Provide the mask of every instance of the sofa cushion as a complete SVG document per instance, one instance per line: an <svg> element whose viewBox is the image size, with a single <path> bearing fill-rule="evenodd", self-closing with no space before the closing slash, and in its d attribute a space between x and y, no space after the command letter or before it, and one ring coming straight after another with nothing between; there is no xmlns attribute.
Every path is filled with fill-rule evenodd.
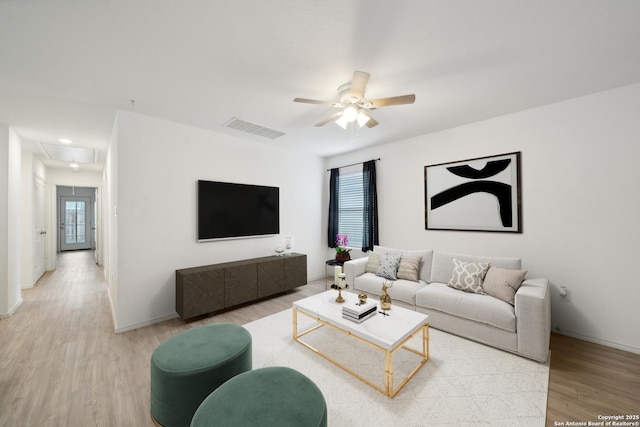
<svg viewBox="0 0 640 427"><path fill-rule="evenodd" d="M433 258L430 277L428 282L433 282L448 283L453 271L453 259L456 258L461 261L468 262L487 262L493 265L506 269L510 269L517 270L521 269L521 258L484 257L462 254L456 254L437 251L433 251Z"/></svg>
<svg viewBox="0 0 640 427"><path fill-rule="evenodd" d="M396 280L398 276L396 276L399 263L399 257L392 255L388 254L380 256L380 261L377 273L377 275L390 280Z"/></svg>
<svg viewBox="0 0 640 427"><path fill-rule="evenodd" d="M416 282L401 279L393 281L393 286L387 290L392 299L401 301L410 305L415 305L415 297L416 291L426 286L426 282L420 281ZM354 279L354 290L361 291L378 296L382 295L382 283L388 280L370 273L366 273L360 276L359 276Z"/></svg>
<svg viewBox="0 0 640 427"><path fill-rule="evenodd" d="M527 271L521 270L512 270L504 269L495 266L491 266L486 275L483 284L483 288L485 293L513 305L515 304L515 295L526 275Z"/></svg>
<svg viewBox="0 0 640 427"><path fill-rule="evenodd" d="M417 306L443 312L463 318L486 324L512 332L516 332L516 319L514 307L507 303L491 296L464 292L448 287L445 283L433 282L417 290L415 298Z"/></svg>
<svg viewBox="0 0 640 427"><path fill-rule="evenodd" d="M453 264L454 265L452 275L448 282L449 287L467 292L472 292L480 294L484 294L483 286L483 280L489 268L490 264L485 262L463 262L454 257Z"/></svg>
<svg viewBox="0 0 640 427"><path fill-rule="evenodd" d="M394 254L402 256L417 257L421 257L422 259L419 272L419 279L425 282L429 281L431 274L432 259L434 251L432 250L403 250L375 245L374 248L374 252L380 254Z"/></svg>
<svg viewBox="0 0 640 427"><path fill-rule="evenodd" d="M404 279L416 282L419 280L419 270L421 261L421 257L402 256L398 267L397 278L400 279Z"/></svg>

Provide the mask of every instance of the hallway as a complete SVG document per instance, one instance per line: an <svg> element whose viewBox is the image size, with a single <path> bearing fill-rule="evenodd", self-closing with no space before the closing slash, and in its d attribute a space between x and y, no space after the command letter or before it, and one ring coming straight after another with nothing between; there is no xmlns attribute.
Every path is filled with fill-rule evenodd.
<svg viewBox="0 0 640 427"><path fill-rule="evenodd" d="M152 349L142 345L135 332L115 335L110 310L107 288L101 268L96 266L92 251L75 251L58 254L56 270L46 273L35 288L22 291L23 304L13 316L0 320L0 427L45 426L152 426L149 416L148 362ZM153 342L153 335L146 337Z"/></svg>

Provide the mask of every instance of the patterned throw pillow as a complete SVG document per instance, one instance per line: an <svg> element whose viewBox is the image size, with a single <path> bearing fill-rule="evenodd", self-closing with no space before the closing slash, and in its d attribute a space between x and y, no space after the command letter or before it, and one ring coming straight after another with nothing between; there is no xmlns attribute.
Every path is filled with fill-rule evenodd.
<svg viewBox="0 0 640 427"><path fill-rule="evenodd" d="M380 261L380 254L373 252L369 252L368 256L368 260L366 265L365 268L365 272L376 274L378 270Z"/></svg>
<svg viewBox="0 0 640 427"><path fill-rule="evenodd" d="M397 279L403 279L412 281L417 282L419 281L419 273L420 263L422 259L421 257L413 257L401 256L399 264L397 274Z"/></svg>
<svg viewBox="0 0 640 427"><path fill-rule="evenodd" d="M489 268L490 264L486 262L475 263L471 262L464 262L454 258L453 261L454 266L452 276L447 286L467 292L471 292L481 294L485 293L482 286L483 284L483 280Z"/></svg>
<svg viewBox="0 0 640 427"><path fill-rule="evenodd" d="M378 270L376 274L387 279L392 280L397 280L397 275L396 277L399 262L399 258L395 256L389 254L380 256L380 262Z"/></svg>
<svg viewBox="0 0 640 427"><path fill-rule="evenodd" d="M515 295L522 283L528 271L520 270L508 270L493 266L491 266L486 275L483 284L483 288L486 294L494 297L513 305L515 304Z"/></svg>

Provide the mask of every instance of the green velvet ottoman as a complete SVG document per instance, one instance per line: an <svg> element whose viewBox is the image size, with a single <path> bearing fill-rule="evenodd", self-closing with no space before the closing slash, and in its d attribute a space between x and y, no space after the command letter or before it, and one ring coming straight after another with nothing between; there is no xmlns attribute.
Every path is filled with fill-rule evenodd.
<svg viewBox="0 0 640 427"><path fill-rule="evenodd" d="M283 427L327 427L327 406L321 391L309 378L295 370L284 367L267 367L240 374L226 382L207 397L197 410L191 422L191 427L208 427L212 426L231 427L266 426Z"/></svg>
<svg viewBox="0 0 640 427"><path fill-rule="evenodd" d="M159 345L153 353L150 364L151 402L151 415L155 423L167 427L188 427L197 408L209 394L229 379L252 368L252 341L250 333L239 325L228 323L220 323L196 327L180 333Z"/></svg>

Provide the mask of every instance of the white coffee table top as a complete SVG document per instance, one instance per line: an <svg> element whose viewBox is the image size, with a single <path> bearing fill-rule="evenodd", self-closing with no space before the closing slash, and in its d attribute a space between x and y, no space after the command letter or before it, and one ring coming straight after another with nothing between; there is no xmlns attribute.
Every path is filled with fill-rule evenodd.
<svg viewBox="0 0 640 427"><path fill-rule="evenodd" d="M411 335L428 322L428 315L393 305L390 310L386 311L387 315L378 313L361 323L351 321L342 317L342 306L347 305L355 305L358 301L357 295L351 292L343 291L344 304L335 302L338 293L337 290L331 290L294 302L293 306L304 312L352 333L357 336L388 350L394 349ZM378 312L380 308L378 303Z"/></svg>

